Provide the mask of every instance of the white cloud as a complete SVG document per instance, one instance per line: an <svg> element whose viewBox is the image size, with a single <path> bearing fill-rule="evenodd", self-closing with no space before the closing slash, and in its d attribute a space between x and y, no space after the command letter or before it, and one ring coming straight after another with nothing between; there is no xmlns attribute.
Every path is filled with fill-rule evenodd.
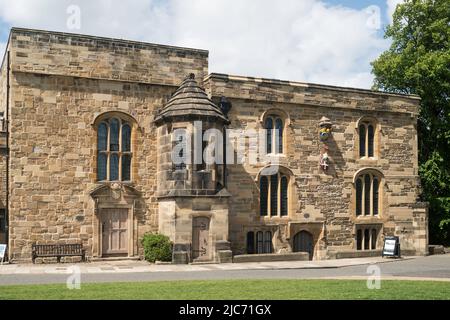
<svg viewBox="0 0 450 320"><path fill-rule="evenodd" d="M284 0L282 5L272 0L189 0L133 0L129 1L53 0L30 1L24 0L0 0L0 7L5 8L0 14L0 19L10 25L90 34L201 48L210 50L210 72L215 72L274 78L367 88L371 86L373 77L370 73L370 62L388 47L388 42L367 25L368 16L366 11L327 5L317 0ZM68 16L65 9L72 4L79 5L81 10L81 30L68 30L66 23Z"/></svg>
<svg viewBox="0 0 450 320"><path fill-rule="evenodd" d="M389 23L392 23L392 18L395 11L397 5L404 2L404 0L388 0L386 1L387 5L387 13L386 13L388 17Z"/></svg>

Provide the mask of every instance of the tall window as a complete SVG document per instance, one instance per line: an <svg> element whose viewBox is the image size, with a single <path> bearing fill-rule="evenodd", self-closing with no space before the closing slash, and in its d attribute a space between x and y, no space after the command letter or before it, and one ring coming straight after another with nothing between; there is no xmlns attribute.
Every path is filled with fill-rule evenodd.
<svg viewBox="0 0 450 320"><path fill-rule="evenodd" d="M379 230L378 228L369 226L358 226L357 230L356 231L356 249L359 250L375 250L377 247L377 241Z"/></svg>
<svg viewBox="0 0 450 320"><path fill-rule="evenodd" d="M378 176L371 173L364 173L357 177L355 182L356 196L356 215L359 216L363 215L366 216L379 215L379 205L380 179Z"/></svg>
<svg viewBox="0 0 450 320"><path fill-rule="evenodd" d="M277 154L279 153L283 153L283 145L284 125L283 121L279 116L275 115L270 115L265 119L264 126L266 130L266 153L273 153Z"/></svg>
<svg viewBox="0 0 450 320"><path fill-rule="evenodd" d="M132 157L131 146L131 125L122 119L113 117L102 121L98 126L97 135L97 181L131 181L131 161Z"/></svg>
<svg viewBox="0 0 450 320"><path fill-rule="evenodd" d="M359 151L360 157L374 157L375 143L375 124L371 122L367 121L362 121L359 126Z"/></svg>
<svg viewBox="0 0 450 320"><path fill-rule="evenodd" d="M286 175L279 173L273 175L260 177L260 216L288 216L288 185L289 179Z"/></svg>

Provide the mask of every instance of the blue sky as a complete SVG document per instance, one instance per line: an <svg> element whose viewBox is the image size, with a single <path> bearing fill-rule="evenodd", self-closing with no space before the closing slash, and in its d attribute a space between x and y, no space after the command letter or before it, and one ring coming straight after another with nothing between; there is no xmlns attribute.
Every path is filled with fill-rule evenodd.
<svg viewBox="0 0 450 320"><path fill-rule="evenodd" d="M95 0L0 0L0 50L3 52L11 26L23 27L88 34L207 49L210 51L210 72L224 73L366 88L370 88L373 79L370 64L378 55L389 47L390 41L383 38L385 26L389 23L394 8L401 0L244 0ZM73 4L78 11L73 11Z"/></svg>

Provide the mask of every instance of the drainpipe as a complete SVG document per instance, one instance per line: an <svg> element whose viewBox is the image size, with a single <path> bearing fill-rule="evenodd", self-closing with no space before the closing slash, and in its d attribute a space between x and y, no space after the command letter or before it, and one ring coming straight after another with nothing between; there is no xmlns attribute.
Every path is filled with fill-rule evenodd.
<svg viewBox="0 0 450 320"><path fill-rule="evenodd" d="M8 49L7 54L7 77L6 100L5 120L6 132L6 184L6 190L5 203L6 201L5 208L5 228L6 242L8 245L8 252L7 257L9 262L11 256L10 252L9 237L9 165L10 159L9 136L9 111L10 89L10 53Z"/></svg>

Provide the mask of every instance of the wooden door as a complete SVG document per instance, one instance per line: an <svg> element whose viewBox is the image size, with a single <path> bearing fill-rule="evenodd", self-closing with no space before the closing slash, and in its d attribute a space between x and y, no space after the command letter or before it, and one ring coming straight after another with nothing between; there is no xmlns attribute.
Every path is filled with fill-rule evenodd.
<svg viewBox="0 0 450 320"><path fill-rule="evenodd" d="M313 238L312 234L306 231L299 231L294 237L294 246L293 251L296 252L308 252L310 260L312 260L313 256Z"/></svg>
<svg viewBox="0 0 450 320"><path fill-rule="evenodd" d="M196 217L193 219L192 246L192 255L193 259L202 260L209 260L210 258L209 228L210 220L208 217Z"/></svg>
<svg viewBox="0 0 450 320"><path fill-rule="evenodd" d="M102 217L102 251L103 255L128 255L128 209L107 209L103 210Z"/></svg>

